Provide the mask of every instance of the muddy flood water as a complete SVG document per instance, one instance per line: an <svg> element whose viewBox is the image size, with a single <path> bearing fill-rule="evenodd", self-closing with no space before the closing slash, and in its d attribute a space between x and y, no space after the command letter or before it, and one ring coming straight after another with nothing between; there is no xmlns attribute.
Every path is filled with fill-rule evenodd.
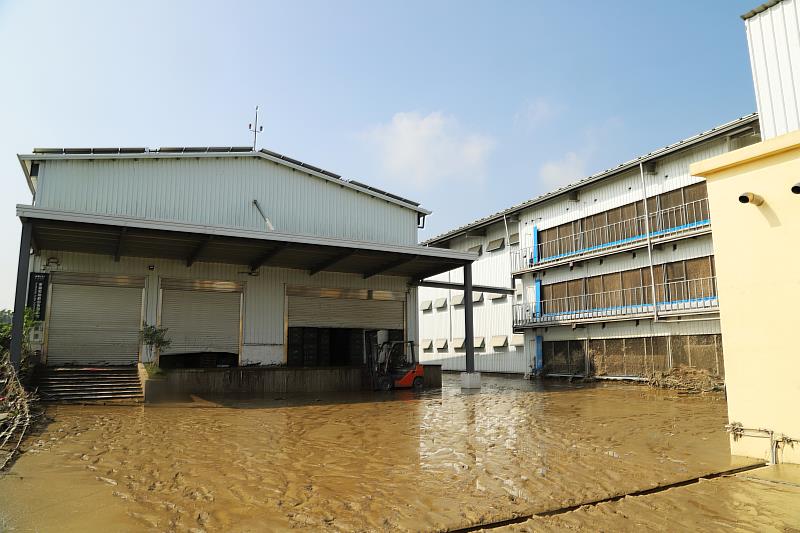
<svg viewBox="0 0 800 533"><path fill-rule="evenodd" d="M728 469L733 465L725 432L726 406L723 395L689 396L627 384L530 383L518 380L485 377L480 393L461 392L456 377L445 376L445 388L436 391L279 398L262 401L196 401L190 406L51 406L47 411L49 423L27 441L26 452L0 480L0 531L279 531L293 529L315 531L423 531L455 529L578 504Z"/></svg>

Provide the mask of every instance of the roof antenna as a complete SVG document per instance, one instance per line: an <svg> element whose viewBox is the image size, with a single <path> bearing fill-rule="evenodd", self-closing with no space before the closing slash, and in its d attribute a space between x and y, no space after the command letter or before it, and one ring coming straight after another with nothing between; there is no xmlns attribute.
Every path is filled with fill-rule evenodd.
<svg viewBox="0 0 800 533"><path fill-rule="evenodd" d="M258 126L258 115L259 107L258 104L255 108L255 119L254 123L250 123L248 126L249 131L253 133L253 148L252 146L253 151L256 151L256 147L257 135L263 131L263 126Z"/></svg>

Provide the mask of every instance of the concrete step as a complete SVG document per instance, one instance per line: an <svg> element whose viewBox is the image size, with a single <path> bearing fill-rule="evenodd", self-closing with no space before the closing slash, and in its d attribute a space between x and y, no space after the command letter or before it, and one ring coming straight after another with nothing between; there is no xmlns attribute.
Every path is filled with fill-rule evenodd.
<svg viewBox="0 0 800 533"><path fill-rule="evenodd" d="M51 398L43 398L44 401L55 402L80 400L88 402L102 400L143 400L145 395L139 394L65 394L58 396L54 396Z"/></svg>
<svg viewBox="0 0 800 533"><path fill-rule="evenodd" d="M109 386L76 387L72 386L39 388L38 391L43 394L52 394L64 392L81 392L79 393L88 392L86 393L103 391L110 392L137 391L141 392L141 386L137 384L127 385L123 387Z"/></svg>
<svg viewBox="0 0 800 533"><path fill-rule="evenodd" d="M47 368L39 369L35 381L41 398L46 401L89 401L123 399L143 399L143 392L138 373L138 369L134 367L106 367L97 368L91 367L73 368Z"/></svg>
<svg viewBox="0 0 800 533"><path fill-rule="evenodd" d="M89 374L93 373L136 372L136 366L69 366L53 367L45 367L41 368L41 371L46 374L60 374L83 373Z"/></svg>
<svg viewBox="0 0 800 533"><path fill-rule="evenodd" d="M43 377L58 378L65 378L88 377L88 378L101 376L110 377L119 377L134 376L138 375L138 371L124 371L126 372L119 371L109 372L101 371L95 372L72 371L68 372L40 372L39 376Z"/></svg>
<svg viewBox="0 0 800 533"><path fill-rule="evenodd" d="M65 378L61 379L51 379L47 378L35 381L40 385L56 385L69 384L92 383L107 383L110 385L130 383L139 383L139 378L107 378L85 379L69 379Z"/></svg>

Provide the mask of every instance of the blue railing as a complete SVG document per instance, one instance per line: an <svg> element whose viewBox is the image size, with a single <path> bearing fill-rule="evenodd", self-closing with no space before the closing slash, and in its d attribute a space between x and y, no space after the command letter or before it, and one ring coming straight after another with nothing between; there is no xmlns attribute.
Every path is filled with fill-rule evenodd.
<svg viewBox="0 0 800 533"><path fill-rule="evenodd" d="M644 215L542 242L537 242L535 247L521 248L514 254L512 270L518 271L568 258L589 255L606 250L621 247L631 243L640 242L648 239ZM701 199L650 214L650 237L656 239L710 225L707 199Z"/></svg>
<svg viewBox="0 0 800 533"><path fill-rule="evenodd" d="M653 287L648 285L639 287L615 290L598 293L563 297L527 304L514 305L513 315L514 325L522 325L632 315L653 314ZM656 311L666 313L676 311L699 310L719 307L715 277L674 281L655 285Z"/></svg>

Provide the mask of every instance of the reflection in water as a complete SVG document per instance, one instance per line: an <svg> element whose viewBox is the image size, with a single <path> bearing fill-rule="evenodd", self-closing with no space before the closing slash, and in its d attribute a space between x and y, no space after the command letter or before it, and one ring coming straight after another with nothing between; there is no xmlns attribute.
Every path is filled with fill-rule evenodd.
<svg viewBox="0 0 800 533"><path fill-rule="evenodd" d="M594 385L544 384L484 377L484 387L479 394L462 393L455 378L447 376L442 391L286 397L267 401L216 401L217 407L166 407L54 406L48 412L54 421L28 444L30 449L0 484L0 509L19 529L106 531L110 519L118 530L155 530L258 531L297 528L319 530L439 530L579 503L725 468L730 464L722 396L688 398L631 385ZM64 495L43 511L35 502L50 501L54 493ZM93 504L86 513L73 513L87 497Z"/></svg>

